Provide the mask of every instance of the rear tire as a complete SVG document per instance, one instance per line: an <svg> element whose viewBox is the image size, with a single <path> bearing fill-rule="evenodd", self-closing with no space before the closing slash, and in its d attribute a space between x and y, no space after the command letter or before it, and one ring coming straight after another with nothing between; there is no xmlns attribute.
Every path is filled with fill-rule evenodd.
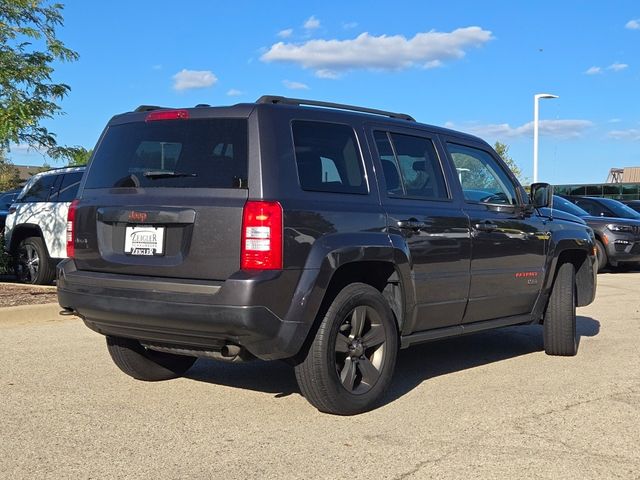
<svg viewBox="0 0 640 480"><path fill-rule="evenodd" d="M14 270L19 282L29 284L46 285L51 284L55 276L55 269L44 242L41 237L29 237L22 240L19 244L14 256Z"/></svg>
<svg viewBox="0 0 640 480"><path fill-rule="evenodd" d="M386 300L378 290L366 284L354 283L344 288L332 302L323 319L304 359L295 368L296 379L303 395L314 407L323 412L341 415L352 415L370 410L379 402L390 384L395 365L398 347L398 334L393 314Z"/></svg>
<svg viewBox="0 0 640 480"><path fill-rule="evenodd" d="M608 262L608 258L603 244L598 240L596 240L596 246L598 266L598 273L602 271L607 266Z"/></svg>
<svg viewBox="0 0 640 480"><path fill-rule="evenodd" d="M575 273L574 266L570 263L565 263L560 266L557 274L544 318L543 333L545 351L548 355L565 356L574 356L577 352L576 313L576 298Z"/></svg>
<svg viewBox="0 0 640 480"><path fill-rule="evenodd" d="M180 377L195 363L196 357L185 356L156 351L145 348L136 340L120 337L106 336L108 350L114 363L126 374L136 379L144 381L161 381Z"/></svg>

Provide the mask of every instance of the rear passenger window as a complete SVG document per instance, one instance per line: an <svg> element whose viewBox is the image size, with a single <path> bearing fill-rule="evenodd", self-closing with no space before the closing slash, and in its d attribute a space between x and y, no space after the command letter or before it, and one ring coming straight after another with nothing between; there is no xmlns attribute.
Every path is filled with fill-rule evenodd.
<svg viewBox="0 0 640 480"><path fill-rule="evenodd" d="M45 175L35 181L20 200L22 202L44 202L48 201L54 183L59 176L57 175Z"/></svg>
<svg viewBox="0 0 640 480"><path fill-rule="evenodd" d="M401 134L376 131L374 135L385 179L387 195L391 197L403 197L433 199L449 199L443 172L434 146L431 140L425 138Z"/></svg>
<svg viewBox="0 0 640 480"><path fill-rule="evenodd" d="M368 192L361 158L355 134L352 128L346 125L321 122L301 121L293 121L292 128L299 182L303 190L343 193L368 194Z"/></svg>
<svg viewBox="0 0 640 480"><path fill-rule="evenodd" d="M70 202L75 199L83 173L84 172L65 173L59 189L56 193L51 195L51 201L64 202Z"/></svg>

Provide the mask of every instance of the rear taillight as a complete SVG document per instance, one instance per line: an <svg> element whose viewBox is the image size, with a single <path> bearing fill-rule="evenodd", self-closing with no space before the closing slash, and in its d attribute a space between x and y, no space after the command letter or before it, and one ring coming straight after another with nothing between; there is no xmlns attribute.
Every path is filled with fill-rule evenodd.
<svg viewBox="0 0 640 480"><path fill-rule="evenodd" d="M75 253L75 216L77 207L79 200L73 200L70 205L68 211L67 217L66 238L66 249L67 257L73 258Z"/></svg>
<svg viewBox="0 0 640 480"><path fill-rule="evenodd" d="M170 120L189 119L189 112L183 109L181 110L165 110L153 111L145 116L145 122L153 121L166 120Z"/></svg>
<svg viewBox="0 0 640 480"><path fill-rule="evenodd" d="M282 207L278 202L256 201L249 201L244 205L243 216L241 254L241 269L246 270L275 270L282 269L283 231L283 220Z"/></svg>

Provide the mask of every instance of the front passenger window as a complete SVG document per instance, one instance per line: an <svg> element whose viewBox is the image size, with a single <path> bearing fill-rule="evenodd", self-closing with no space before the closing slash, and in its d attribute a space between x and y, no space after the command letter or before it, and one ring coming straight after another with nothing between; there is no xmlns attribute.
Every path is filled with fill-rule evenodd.
<svg viewBox="0 0 640 480"><path fill-rule="evenodd" d="M471 147L456 144L448 143L447 147L451 156L466 200L471 202L513 205L517 203L514 184L495 159L486 151Z"/></svg>

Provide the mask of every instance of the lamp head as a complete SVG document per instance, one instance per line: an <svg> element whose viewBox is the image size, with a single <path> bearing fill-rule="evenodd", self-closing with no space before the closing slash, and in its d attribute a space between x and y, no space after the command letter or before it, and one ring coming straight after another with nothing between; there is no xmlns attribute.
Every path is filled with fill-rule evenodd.
<svg viewBox="0 0 640 480"><path fill-rule="evenodd" d="M537 99L547 99L560 98L556 95L545 93L541 93L543 94L537 94L534 96L536 100Z"/></svg>

